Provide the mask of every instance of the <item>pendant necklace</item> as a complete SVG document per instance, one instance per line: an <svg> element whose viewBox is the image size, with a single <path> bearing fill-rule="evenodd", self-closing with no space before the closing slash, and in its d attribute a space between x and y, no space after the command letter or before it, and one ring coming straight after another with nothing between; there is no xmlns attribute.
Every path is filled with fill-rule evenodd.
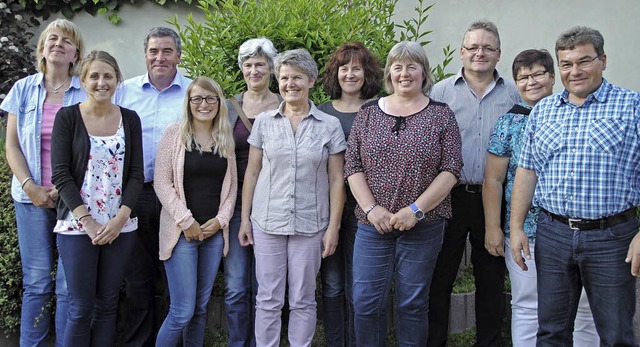
<svg viewBox="0 0 640 347"><path fill-rule="evenodd" d="M52 85L49 81L46 81L47 84L52 88L54 93L57 94L62 87L68 82L70 77L66 77L68 78L57 87L57 88Z"/></svg>

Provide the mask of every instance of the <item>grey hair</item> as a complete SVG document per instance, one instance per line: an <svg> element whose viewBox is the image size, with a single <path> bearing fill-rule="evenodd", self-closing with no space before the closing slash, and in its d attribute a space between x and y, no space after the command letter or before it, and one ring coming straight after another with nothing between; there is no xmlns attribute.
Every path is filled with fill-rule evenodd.
<svg viewBox="0 0 640 347"><path fill-rule="evenodd" d="M420 65L423 71L423 75L422 90L425 95L428 95L434 83L434 80L432 75L428 58L424 49L419 43L410 41L401 41L392 47L388 55L384 71L384 76L385 88L389 94L393 94L394 90L390 74L391 66L398 61L415 61Z"/></svg>
<svg viewBox="0 0 640 347"><path fill-rule="evenodd" d="M274 66L275 64L274 72L277 80L279 77L279 70L282 65L289 65L301 69L305 75L311 79L317 79L318 73L317 65L307 49L302 48L300 49L289 50L278 54L274 60Z"/></svg>
<svg viewBox="0 0 640 347"><path fill-rule="evenodd" d="M268 63L270 69L273 70L274 66L274 59L278 53L273 44L272 41L265 37L256 38L247 40L239 47L238 56L238 64L241 69L243 63L247 60L251 58L261 57L265 57Z"/></svg>
<svg viewBox="0 0 640 347"><path fill-rule="evenodd" d="M557 39L555 46L556 58L559 50L568 50L573 49L577 46L588 44L592 44L599 58L604 55L604 39L601 33L597 30L588 27L580 26L575 26L564 32Z"/></svg>
<svg viewBox="0 0 640 347"><path fill-rule="evenodd" d="M462 39L462 43L464 46L464 41L466 37L467 33L477 30L481 29L493 34L497 40L498 50L501 46L501 42L497 26L493 22L486 20L480 20L472 23L470 25L465 32Z"/></svg>
<svg viewBox="0 0 640 347"><path fill-rule="evenodd" d="M155 37L169 37L173 38L176 48L177 52L180 53L181 51L181 40L178 34L173 30L169 28L165 27L152 27L144 39L144 50L146 53L148 46L148 42L150 38Z"/></svg>

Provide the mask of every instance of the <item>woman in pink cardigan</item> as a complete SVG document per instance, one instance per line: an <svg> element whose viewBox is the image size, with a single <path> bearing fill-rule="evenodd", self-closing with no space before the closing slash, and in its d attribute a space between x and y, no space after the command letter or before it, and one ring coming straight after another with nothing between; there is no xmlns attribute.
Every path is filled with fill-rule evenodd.
<svg viewBox="0 0 640 347"><path fill-rule="evenodd" d="M237 177L233 136L227 113L227 107L220 86L208 77L197 77L189 86L186 94L184 115L181 123L169 125L161 139L156 156L154 187L162 206L160 221L159 248L160 259L164 261L170 293L170 310L158 333L156 346L176 346L182 337L184 346L203 346L203 340L207 305L226 242L222 234L228 235L228 223L234 211L237 188Z"/></svg>

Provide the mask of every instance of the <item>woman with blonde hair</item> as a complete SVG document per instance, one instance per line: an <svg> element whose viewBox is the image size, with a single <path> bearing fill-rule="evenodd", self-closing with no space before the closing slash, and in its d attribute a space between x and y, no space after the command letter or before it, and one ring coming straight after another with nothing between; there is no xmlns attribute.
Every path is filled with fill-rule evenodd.
<svg viewBox="0 0 640 347"><path fill-rule="evenodd" d="M237 179L233 135L228 116L228 109L221 89L217 83L208 77L198 77L189 85L185 98L183 120L179 123L170 125L163 134L157 151L154 181L154 188L162 206L160 221L160 259L164 261L170 293L170 307L169 312L158 333L156 346L177 346L181 338L184 346L203 346L207 306L221 259L227 243L223 238L223 232L228 236L228 226L234 210L237 188Z"/></svg>
<svg viewBox="0 0 640 347"><path fill-rule="evenodd" d="M51 158L53 170L52 180L59 192L60 197L57 203L57 221L53 231L57 233L58 248L65 272L69 295L69 306L63 346L112 346L115 342L118 298L128 260L134 245L138 220L132 212L143 185L142 139L140 120L136 112L113 104L112 97L122 80L122 76L116 60L105 51L93 51L83 60L80 77L88 96L85 102L62 108L58 113L53 128Z"/></svg>
<svg viewBox="0 0 640 347"><path fill-rule="evenodd" d="M56 260L54 256L55 242L53 228L56 222L55 204L59 193L51 182L51 136L54 119L59 109L86 100L86 94L77 75L77 65L84 53L84 44L78 27L68 20L58 19L51 22L39 36L36 52L36 65L39 72L17 81L0 105L0 109L8 113L6 140L6 151L7 161L13 173L11 192L14 202L23 277L23 293L20 332L20 345L34 346L45 344L50 324L50 311L49 302L54 291L54 280L51 275L54 270ZM56 331L56 347L61 344L66 321L68 300L64 272L59 261L55 277L56 307L55 327Z"/></svg>

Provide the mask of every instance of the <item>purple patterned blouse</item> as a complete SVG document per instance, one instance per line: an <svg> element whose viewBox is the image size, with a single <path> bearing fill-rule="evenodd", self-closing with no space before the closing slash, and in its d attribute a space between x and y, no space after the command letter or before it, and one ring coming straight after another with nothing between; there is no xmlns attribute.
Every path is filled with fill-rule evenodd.
<svg viewBox="0 0 640 347"><path fill-rule="evenodd" d="M431 100L423 110L406 117L398 117L387 114L380 109L377 98L365 104L358 113L351 129L345 159L345 178L359 172L363 172L369 187L377 203L394 213L414 202L427 188L439 173L445 171L450 172L459 178L462 165L460 132L454 114L446 104ZM427 221L451 217L451 208L450 195L443 202L425 215ZM361 223L370 224L361 208L357 207L354 213Z"/></svg>

